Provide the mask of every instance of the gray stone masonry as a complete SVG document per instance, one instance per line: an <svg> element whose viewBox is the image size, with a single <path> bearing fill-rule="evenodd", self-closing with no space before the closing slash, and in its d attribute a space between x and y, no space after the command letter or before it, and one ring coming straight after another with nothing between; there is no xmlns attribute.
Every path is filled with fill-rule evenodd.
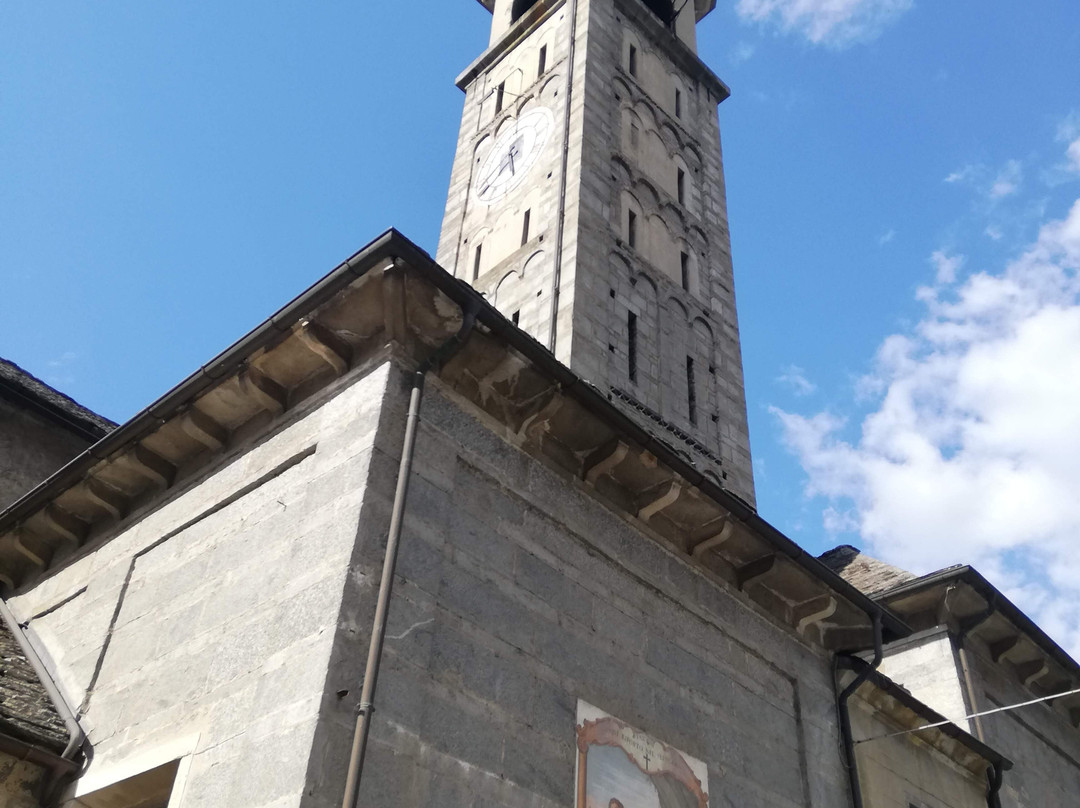
<svg viewBox="0 0 1080 808"><path fill-rule="evenodd" d="M131 516L112 537L10 602L21 621L28 622L70 703L78 706L95 753L87 778L129 777L133 761L164 748L184 747L191 760L176 808L299 806L312 786L340 789L344 773L337 769L309 780L308 769L325 697L328 661L337 635L337 622L373 447L377 439L388 365L363 377L347 376L287 418L270 436L225 456L217 467L152 509ZM354 646L365 645L366 625Z"/></svg>
<svg viewBox="0 0 1080 808"><path fill-rule="evenodd" d="M1003 808L1025 808L1029 806L1080 806L1080 735L1047 702L1012 711L985 717L980 720L987 743L1014 762L1014 769L1005 774L1002 801ZM975 710L987 710L1028 701L1034 696L1026 689L998 663L992 662L990 652L980 643L969 641L968 656L978 701Z"/></svg>
<svg viewBox="0 0 1080 808"><path fill-rule="evenodd" d="M635 0L579 0L572 84L567 84L572 2L557 3L535 28L483 68L466 73L464 110L437 257L438 262L479 289L508 317L545 345L552 339L552 299L558 286L555 355L606 393L643 425L717 475L726 486L752 504L754 494L717 114L718 97L680 65L697 58ZM486 205L476 197L477 174L495 141L521 115L540 106L552 111L556 130L522 183L505 196ZM558 282L555 257L560 210L564 227ZM564 147L566 155L565 200L560 198ZM546 47L546 70L538 74L538 52ZM636 217L634 245L627 230L631 210ZM637 319L633 347L627 318L632 312ZM627 53L635 47L635 72L631 75ZM523 216L529 211L528 239L523 239ZM501 86L504 108L495 110ZM687 264L684 289L681 264Z"/></svg>
<svg viewBox="0 0 1080 808"><path fill-rule="evenodd" d="M714 806L843 806L847 784L838 754L834 698L828 656L809 647L723 586L705 578L655 538L598 504L580 482L561 476L505 443L499 436L429 384L421 422L362 799L364 805L554 807L573 802L576 700L584 699L709 763ZM327 692L351 692L333 709L316 742L339 766L351 735L356 681L364 661L354 635L370 618L370 590L364 582L377 575L393 493L398 456L377 451L373 456L353 574L349 576ZM399 391L397 437L403 428L404 385L390 385ZM325 799L311 799L306 805L333 807L339 795L330 789Z"/></svg>
<svg viewBox="0 0 1080 808"><path fill-rule="evenodd" d="M575 703L582 698L708 763L713 804L749 808L845 805L846 781L838 753L830 659L726 586L699 573L655 536L600 505L583 483L563 476L505 442L500 432L442 393L433 380L425 398L363 792L363 805L442 808L566 806L574 795ZM251 445L235 447L216 467L151 509L134 514L112 534L11 602L19 618L30 626L68 699L77 706L95 751L88 777L102 784L136 774L137 763L159 750L180 748L186 764L170 805L333 808L340 802L397 469L410 374L390 361L372 370L348 374Z"/></svg>
<svg viewBox="0 0 1080 808"><path fill-rule="evenodd" d="M59 427L53 423L0 397L0 511L5 508L46 478L86 448L90 442Z"/></svg>

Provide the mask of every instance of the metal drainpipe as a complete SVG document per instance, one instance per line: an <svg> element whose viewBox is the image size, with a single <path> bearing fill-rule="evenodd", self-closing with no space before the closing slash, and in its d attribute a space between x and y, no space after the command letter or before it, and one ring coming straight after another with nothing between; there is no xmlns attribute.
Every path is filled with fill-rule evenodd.
<svg viewBox="0 0 1080 808"><path fill-rule="evenodd" d="M439 347L414 373L400 463L376 608L349 764L342 808L357 808L359 797L359 791L374 704L375 691L385 635L389 603L396 566L398 547L406 502L420 409L426 375L449 360L464 344L475 325L479 304L475 303L468 309L463 311L463 322L458 332Z"/></svg>
<svg viewBox="0 0 1080 808"><path fill-rule="evenodd" d="M548 348L554 356L556 352L558 309L559 305L563 247L565 228L566 202L568 179L569 141L571 125L573 81L578 9L578 0L572 0L571 7L570 36L567 67L567 78L564 103L565 107L563 146L561 164L561 185L558 211L555 250Z"/></svg>
<svg viewBox="0 0 1080 808"><path fill-rule="evenodd" d="M997 601L996 597L990 599L987 608L969 621L966 627L962 627L957 633L956 637L958 654L967 695L970 713L977 713L980 709L973 682L966 646L967 635L976 628L996 611ZM974 720L975 734L979 741L985 742L984 733L980 717L976 716ZM953 585L948 588L945 595L946 605L949 596L956 587Z"/></svg>
<svg viewBox="0 0 1080 808"><path fill-rule="evenodd" d="M987 774L988 778L988 783L987 802L988 808L1001 808L1000 795L1000 791L1003 781L1003 768L1001 762L995 762L988 770Z"/></svg>
<svg viewBox="0 0 1080 808"><path fill-rule="evenodd" d="M842 736L852 797L853 808L864 808L851 729L848 700L881 663L883 657L882 620L880 612L873 615L874 649L874 658L839 695L838 704ZM850 657L858 660L867 664L858 657Z"/></svg>
<svg viewBox="0 0 1080 808"><path fill-rule="evenodd" d="M65 725L69 736L68 743L60 756L62 760L74 762L76 756L86 741L86 737L73 712L16 619L6 602L0 599L0 615L36 674ZM53 805L56 801L67 777L72 772L69 768L54 767L44 791L44 805ZM78 776L78 766L74 772Z"/></svg>

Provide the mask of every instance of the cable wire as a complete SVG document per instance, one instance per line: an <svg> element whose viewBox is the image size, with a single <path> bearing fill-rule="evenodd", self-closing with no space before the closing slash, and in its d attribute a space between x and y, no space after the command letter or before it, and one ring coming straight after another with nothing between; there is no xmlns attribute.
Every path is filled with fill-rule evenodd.
<svg viewBox="0 0 1080 808"><path fill-rule="evenodd" d="M1065 692L1051 695L1016 704L974 713L964 716L960 720L966 720L1021 708L1043 702L1073 695L1080 694L1080 688ZM935 728L956 722L947 719L941 721L909 729L855 741L856 744L891 738Z"/></svg>

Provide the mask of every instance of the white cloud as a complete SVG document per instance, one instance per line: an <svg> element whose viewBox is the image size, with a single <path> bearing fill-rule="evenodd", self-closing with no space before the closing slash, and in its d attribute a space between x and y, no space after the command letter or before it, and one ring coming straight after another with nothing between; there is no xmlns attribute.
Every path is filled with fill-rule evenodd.
<svg viewBox="0 0 1080 808"><path fill-rule="evenodd" d="M912 7L912 0L739 0L735 10L744 21L776 24L782 31L799 33L813 43L841 47L877 36L884 27Z"/></svg>
<svg viewBox="0 0 1080 808"><path fill-rule="evenodd" d="M936 274L936 282L939 284L950 284L956 281L957 272L962 266L965 260L963 255L948 256L943 250L938 250L933 253L931 257L931 263L935 266Z"/></svg>
<svg viewBox="0 0 1080 808"><path fill-rule="evenodd" d="M754 54L757 48L752 44L744 41L736 44L733 48L730 55L730 59L733 64L740 64L749 60Z"/></svg>
<svg viewBox="0 0 1080 808"><path fill-rule="evenodd" d="M943 181L951 184L967 180L980 170L978 167L973 165L967 165L949 174Z"/></svg>
<svg viewBox="0 0 1080 808"><path fill-rule="evenodd" d="M1046 223L1026 251L998 272L976 272L953 284L958 259L935 252L939 280L919 293L926 313L911 333L889 336L878 349L873 372L860 387L877 393L873 410L858 423L858 435L845 436L846 420L828 412L807 416L775 410L787 445L798 457L808 475L807 494L827 499L822 521L832 530L855 528L872 553L919 573L955 563L971 563L984 571L1074 654L1080 652L1080 442L1080 205L1078 199L1063 219Z"/></svg>
<svg viewBox="0 0 1080 808"><path fill-rule="evenodd" d="M999 199L1016 193L1019 189L1022 178L1022 168L1020 162L1016 160L1009 160L999 172L989 190L990 199Z"/></svg>
<svg viewBox="0 0 1080 808"><path fill-rule="evenodd" d="M804 396L815 392L817 388L815 384L806 378L804 369L794 365L790 365L782 369L781 375L776 378L777 382L790 388L796 396Z"/></svg>
<svg viewBox="0 0 1080 808"><path fill-rule="evenodd" d="M896 235L896 230L891 228L879 237L879 245L883 246L893 241Z"/></svg>
<svg viewBox="0 0 1080 808"><path fill-rule="evenodd" d="M1066 152L1067 163L1070 171L1080 172L1080 137L1068 144Z"/></svg>

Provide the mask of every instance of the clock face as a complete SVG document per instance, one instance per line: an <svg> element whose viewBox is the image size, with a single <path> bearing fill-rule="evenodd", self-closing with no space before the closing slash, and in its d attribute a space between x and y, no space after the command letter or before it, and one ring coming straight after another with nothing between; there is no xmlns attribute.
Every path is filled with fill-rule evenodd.
<svg viewBox="0 0 1080 808"><path fill-rule="evenodd" d="M475 189L476 197L482 204L489 204L501 198L519 185L536 161L554 129L554 116L549 109L542 107L529 110L518 117L496 141L478 171Z"/></svg>

